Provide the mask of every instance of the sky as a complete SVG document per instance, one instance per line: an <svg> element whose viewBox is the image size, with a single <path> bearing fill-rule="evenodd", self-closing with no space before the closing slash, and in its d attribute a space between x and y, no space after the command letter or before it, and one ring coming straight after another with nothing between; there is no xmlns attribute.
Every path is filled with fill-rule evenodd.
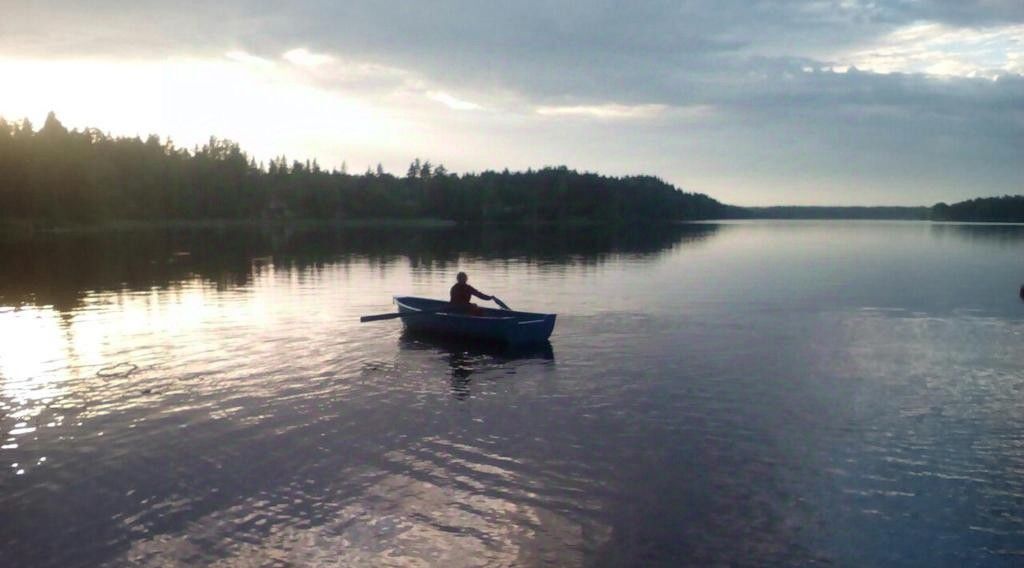
<svg viewBox="0 0 1024 568"><path fill-rule="evenodd" d="M738 205L922 205L1024 191L1024 0L813 0L539 1L258 1L0 0L0 117L31 120L38 127L50 109L70 128L95 127L116 135L161 135L189 148L214 136L234 140L260 161L282 155L358 172L378 163L400 175L416 156L459 172L563 166L610 175L652 174L680 187Z"/></svg>

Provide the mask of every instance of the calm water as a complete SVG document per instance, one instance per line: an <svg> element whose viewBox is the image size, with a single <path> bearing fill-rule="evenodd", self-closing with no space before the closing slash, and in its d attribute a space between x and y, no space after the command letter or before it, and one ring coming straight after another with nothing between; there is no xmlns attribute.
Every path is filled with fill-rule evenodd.
<svg viewBox="0 0 1024 568"><path fill-rule="evenodd" d="M1024 227L912 223L764 222L702 225L619 233L398 232L134 234L67 236L0 246L0 566L178 565L535 565L818 564L850 566L1020 565L1024 560L1024 306L1017 293L1024 280ZM517 308L560 313L550 346L513 353L404 336L397 321L357 324L358 315L389 311L393 293L443 297L459 269L470 273L472 283Z"/></svg>

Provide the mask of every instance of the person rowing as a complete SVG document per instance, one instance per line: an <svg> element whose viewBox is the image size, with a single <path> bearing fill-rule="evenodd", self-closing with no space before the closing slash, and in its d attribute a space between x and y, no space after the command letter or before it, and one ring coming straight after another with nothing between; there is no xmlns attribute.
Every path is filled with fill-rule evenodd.
<svg viewBox="0 0 1024 568"><path fill-rule="evenodd" d="M454 310L465 312L474 315L483 315L483 309L471 302L471 297L475 296L483 300L491 301L494 296L487 295L479 291L472 286L468 284L468 275L464 272L457 273L457 282L451 287L450 294L450 304Z"/></svg>
<svg viewBox="0 0 1024 568"><path fill-rule="evenodd" d="M468 277L465 272L458 272L457 277L457 283L450 289L450 300L447 304L440 300L402 296L395 296L395 303L399 305L399 311L395 313L389 313L360 316L360 322L369 322L402 318L417 318L428 315L441 317L451 314L467 314L473 316L483 316L486 311L470 301L473 296L486 300L493 301L504 311L499 319L513 319L518 315L524 315L514 311L498 297L482 293L467 283ZM543 314L525 314L525 315L547 317ZM525 323L533 323L542 321L538 319ZM551 315L552 328L555 315ZM545 336L550 335L550 328Z"/></svg>

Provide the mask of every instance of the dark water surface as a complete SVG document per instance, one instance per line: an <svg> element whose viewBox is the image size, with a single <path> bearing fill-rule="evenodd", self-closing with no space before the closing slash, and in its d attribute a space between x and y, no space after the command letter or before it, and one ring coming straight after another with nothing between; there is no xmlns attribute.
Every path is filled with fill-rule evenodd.
<svg viewBox="0 0 1024 568"><path fill-rule="evenodd" d="M543 565L818 564L848 566L1012 566L1024 563L1024 306L1017 293L1024 280L1024 227L853 222L762 222L700 225L621 232L381 231L76 235L0 243L0 566L234 565L519 566ZM393 293L443 297L459 269L470 272L472 283L517 308L560 314L551 345L518 352L404 336L397 321L358 324L358 315L389 311Z"/></svg>

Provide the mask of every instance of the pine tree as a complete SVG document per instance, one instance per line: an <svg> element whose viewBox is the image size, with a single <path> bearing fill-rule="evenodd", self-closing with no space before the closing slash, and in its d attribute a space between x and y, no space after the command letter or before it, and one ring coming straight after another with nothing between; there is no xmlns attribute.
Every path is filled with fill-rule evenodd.
<svg viewBox="0 0 1024 568"><path fill-rule="evenodd" d="M43 126L39 132L40 135L47 136L67 135L68 131L57 118L54 112L50 111L47 115Z"/></svg>
<svg viewBox="0 0 1024 568"><path fill-rule="evenodd" d="M411 179L418 177L421 169L421 163L419 158L416 158L410 165L407 171L406 177Z"/></svg>

